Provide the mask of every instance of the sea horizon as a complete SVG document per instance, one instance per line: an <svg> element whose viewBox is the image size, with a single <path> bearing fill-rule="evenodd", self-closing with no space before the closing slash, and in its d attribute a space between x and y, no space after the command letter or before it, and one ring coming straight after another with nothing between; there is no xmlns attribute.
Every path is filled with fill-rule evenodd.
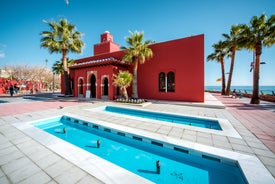
<svg viewBox="0 0 275 184"><path fill-rule="evenodd" d="M259 85L259 90L260 94L273 94L272 91L275 93L275 84L274 86L270 85L266 86L265 85L261 85L260 87ZM249 85L244 85L242 86L231 86L231 90L232 92L235 88L238 91L249 93L251 94L253 89L253 86ZM221 91L221 86L206 86L208 85L204 86L204 90L215 91Z"/></svg>

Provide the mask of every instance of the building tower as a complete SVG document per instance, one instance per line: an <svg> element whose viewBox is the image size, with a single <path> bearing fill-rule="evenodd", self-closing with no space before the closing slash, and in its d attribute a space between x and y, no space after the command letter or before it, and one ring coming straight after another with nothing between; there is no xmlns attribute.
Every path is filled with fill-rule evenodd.
<svg viewBox="0 0 275 184"><path fill-rule="evenodd" d="M109 53L117 51L121 50L120 49L120 45L113 42L113 36L107 31L104 32L104 33L100 35L100 42L99 44L95 44L94 47L94 53L95 57L97 55L108 53Z"/></svg>

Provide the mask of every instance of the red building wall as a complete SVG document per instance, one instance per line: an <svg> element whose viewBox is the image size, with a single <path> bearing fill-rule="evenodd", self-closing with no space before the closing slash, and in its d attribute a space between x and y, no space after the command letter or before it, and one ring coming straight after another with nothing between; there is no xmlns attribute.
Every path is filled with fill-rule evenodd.
<svg viewBox="0 0 275 184"><path fill-rule="evenodd" d="M128 65L120 65L117 63L104 64L100 61L99 64L91 64L91 66L88 65L73 67L70 68L70 78L73 79L73 87L72 91L74 96L80 96L79 79L83 79L83 96L81 96L86 98L86 92L87 90L91 90L91 76L94 75L96 79L96 89L95 94L96 92L96 98L97 98L101 99L104 93L104 79L107 78L108 80L108 86L109 86L107 99L112 100L116 98L118 94L117 95L117 90L115 86L113 86L113 74L117 74L120 70L130 70ZM81 63L89 61L111 58L121 59L123 57L124 51L117 51L119 52L114 52L102 54L99 55L86 58L83 58L75 61L78 63ZM131 92L130 88L129 90L128 88L129 92Z"/></svg>
<svg viewBox="0 0 275 184"><path fill-rule="evenodd" d="M150 99L169 100L189 101L198 102L204 102L204 35L194 36L165 42L152 45L151 47L154 55L152 59L148 60L145 64L140 64L138 70L138 93L140 98ZM175 73L175 92L159 92L159 73L162 72L166 74L171 71Z"/></svg>
<svg viewBox="0 0 275 184"><path fill-rule="evenodd" d="M138 92L139 98L161 100L169 100L195 102L204 102L204 35L198 35L180 39L149 45L153 52L153 57L145 62L145 64L139 64L138 69ZM108 81L108 99L113 100L117 95L117 89L113 85L113 74L116 74L120 70L128 70L132 73L132 67L128 65L110 62L110 63L103 61L107 58L115 58L121 61L125 51L115 51L120 48L114 48L108 51L109 46L113 44L112 37L108 32L101 35L101 43L94 46L94 48L98 53L94 56L77 60L76 59L77 66L70 67L70 77L73 81L73 96L79 96L86 97L86 91L91 89L91 75L94 74L96 78L96 98L102 98L104 81L102 80L107 77ZM159 90L159 76L160 72L164 72L167 77L168 72L174 72L174 91L172 92ZM132 85L127 89L130 97ZM110 41L106 43L105 38L110 39ZM89 61L96 61L95 63L89 64ZM82 88L78 87L83 83ZM80 88L84 95L81 95ZM97 62L97 60L104 60L102 61Z"/></svg>

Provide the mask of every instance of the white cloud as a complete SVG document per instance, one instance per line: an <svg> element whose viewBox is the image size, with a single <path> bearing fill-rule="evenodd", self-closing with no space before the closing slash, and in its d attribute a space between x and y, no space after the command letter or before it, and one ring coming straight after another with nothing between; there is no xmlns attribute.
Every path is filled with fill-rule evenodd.
<svg viewBox="0 0 275 184"><path fill-rule="evenodd" d="M0 58L5 58L5 53L0 53Z"/></svg>
<svg viewBox="0 0 275 184"><path fill-rule="evenodd" d="M0 43L0 58L5 58L5 50L7 46L4 44Z"/></svg>

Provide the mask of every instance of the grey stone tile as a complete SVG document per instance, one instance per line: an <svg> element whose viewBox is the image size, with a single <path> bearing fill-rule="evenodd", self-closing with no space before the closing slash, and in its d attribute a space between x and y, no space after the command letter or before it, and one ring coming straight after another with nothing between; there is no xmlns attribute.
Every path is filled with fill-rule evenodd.
<svg viewBox="0 0 275 184"><path fill-rule="evenodd" d="M70 169L73 165L67 161L65 160L61 160L51 165L45 169L46 172L53 178L54 178L65 172Z"/></svg>
<svg viewBox="0 0 275 184"><path fill-rule="evenodd" d="M5 176L5 175L1 169L0 167L0 178L4 176Z"/></svg>
<svg viewBox="0 0 275 184"><path fill-rule="evenodd" d="M34 174L18 183L19 184L45 184L51 181L52 180L48 175L41 171L42 172L39 172L35 174Z"/></svg>
<svg viewBox="0 0 275 184"><path fill-rule="evenodd" d="M0 165L3 165L13 160L19 159L20 158L24 156L21 152L17 151L16 152L8 153L10 154L2 155L0 158Z"/></svg>
<svg viewBox="0 0 275 184"><path fill-rule="evenodd" d="M147 131L154 132L156 132L159 128L159 126L157 125L147 126L149 125L142 125L140 128L139 126L139 125L136 127Z"/></svg>
<svg viewBox="0 0 275 184"><path fill-rule="evenodd" d="M55 154L49 154L38 160L36 160L36 163L40 168L45 169L52 165L53 165L58 162L61 161L61 157Z"/></svg>
<svg viewBox="0 0 275 184"><path fill-rule="evenodd" d="M268 149L261 141L257 140L254 140L256 141L247 141L246 143L251 147L265 150L269 150Z"/></svg>
<svg viewBox="0 0 275 184"><path fill-rule="evenodd" d="M24 136L20 137L17 137L11 140L12 143L16 145L22 143L31 141L31 138Z"/></svg>
<svg viewBox="0 0 275 184"><path fill-rule="evenodd" d="M90 175L86 175L86 176L81 179L81 180L76 183L79 184L85 184L89 183L96 184L103 184L103 182Z"/></svg>
<svg viewBox="0 0 275 184"><path fill-rule="evenodd" d="M216 147L229 150L233 150L233 148L231 144L227 142L214 142L214 147Z"/></svg>
<svg viewBox="0 0 275 184"><path fill-rule="evenodd" d="M171 127L169 126L161 126L157 131L157 133L164 134L164 135L168 135L171 130Z"/></svg>
<svg viewBox="0 0 275 184"><path fill-rule="evenodd" d="M52 180L47 183L48 184L56 184L58 183L54 180Z"/></svg>
<svg viewBox="0 0 275 184"><path fill-rule="evenodd" d="M64 172L56 177L55 180L59 183L65 183L67 184L72 183L72 184L76 183L82 179L87 175L87 173L77 167L72 167L69 169L65 171L67 172Z"/></svg>
<svg viewBox="0 0 275 184"><path fill-rule="evenodd" d="M37 152L42 149L44 149L44 147L40 144L37 142L33 140L29 140L31 141L24 142L17 145L18 148L27 155L29 155L33 153Z"/></svg>
<svg viewBox="0 0 275 184"><path fill-rule="evenodd" d="M38 151L30 153L29 156L32 160L36 162L37 161L43 159L48 155L53 154L53 152L43 147L40 148L36 150Z"/></svg>
<svg viewBox="0 0 275 184"><path fill-rule="evenodd" d="M3 176L4 177L0 177L0 183L3 184L12 184L11 181L9 181L7 177Z"/></svg>
<svg viewBox="0 0 275 184"><path fill-rule="evenodd" d="M235 144L231 144L234 151L245 153L253 154L254 153L252 149L245 145Z"/></svg>
<svg viewBox="0 0 275 184"><path fill-rule="evenodd" d="M211 134L209 133L201 132L197 132L197 136L199 137L203 137L208 139L212 139Z"/></svg>
<svg viewBox="0 0 275 184"><path fill-rule="evenodd" d="M198 135L197 140L197 142L201 144L212 146L213 146L213 143L212 138L200 137Z"/></svg>
<svg viewBox="0 0 275 184"><path fill-rule="evenodd" d="M0 150L10 147L14 146L13 145L11 142L7 141L0 143Z"/></svg>
<svg viewBox="0 0 275 184"><path fill-rule="evenodd" d="M173 127L169 133L168 136L175 137L175 138L179 138L179 140L182 136L184 131L183 130L183 129Z"/></svg>
<svg viewBox="0 0 275 184"><path fill-rule="evenodd" d="M234 144L247 145L246 143L243 139L231 137L228 137L230 143Z"/></svg>
<svg viewBox="0 0 275 184"><path fill-rule="evenodd" d="M195 135L185 134L185 133L182 135L182 139L184 140L193 141L191 142L196 142L197 140L197 136Z"/></svg>
<svg viewBox="0 0 275 184"><path fill-rule="evenodd" d="M266 166L267 168L274 178L275 178L275 167L273 166L266 165L268 166Z"/></svg>
<svg viewBox="0 0 275 184"><path fill-rule="evenodd" d="M0 144L1 144L5 143L9 141L4 135L0 134ZM0 126L1 126L1 125L0 124Z"/></svg>
<svg viewBox="0 0 275 184"><path fill-rule="evenodd" d="M265 165L274 167L275 169L275 156L273 157L268 157L259 155L258 158L259 156L259 158Z"/></svg>
<svg viewBox="0 0 275 184"><path fill-rule="evenodd" d="M27 165L32 164L32 162L26 157L21 157L21 158L14 160L11 161L2 166L3 171L7 174L9 174L17 170L19 169L17 168L21 168Z"/></svg>
<svg viewBox="0 0 275 184"><path fill-rule="evenodd" d="M257 156L258 155L269 157L273 157L274 155L272 152L267 149L268 150L264 149L265 150L261 149L251 147L253 148L251 148Z"/></svg>
<svg viewBox="0 0 275 184"><path fill-rule="evenodd" d="M5 148L1 149L0 150L0 155L5 155L18 151L18 149L10 143L7 143L6 146L2 146Z"/></svg>
<svg viewBox="0 0 275 184"><path fill-rule="evenodd" d="M4 117L0 117L1 119L2 120L6 123L10 124L15 123L19 121L16 117L15 119L15 116L2 116Z"/></svg>
<svg viewBox="0 0 275 184"><path fill-rule="evenodd" d="M10 174L8 174L8 176L13 183L17 183L29 177L30 177L40 171L42 171L33 163L31 163L19 168Z"/></svg>
<svg viewBox="0 0 275 184"><path fill-rule="evenodd" d="M197 134L197 132L192 130L185 129L184 132L184 134L192 135L196 136Z"/></svg>

